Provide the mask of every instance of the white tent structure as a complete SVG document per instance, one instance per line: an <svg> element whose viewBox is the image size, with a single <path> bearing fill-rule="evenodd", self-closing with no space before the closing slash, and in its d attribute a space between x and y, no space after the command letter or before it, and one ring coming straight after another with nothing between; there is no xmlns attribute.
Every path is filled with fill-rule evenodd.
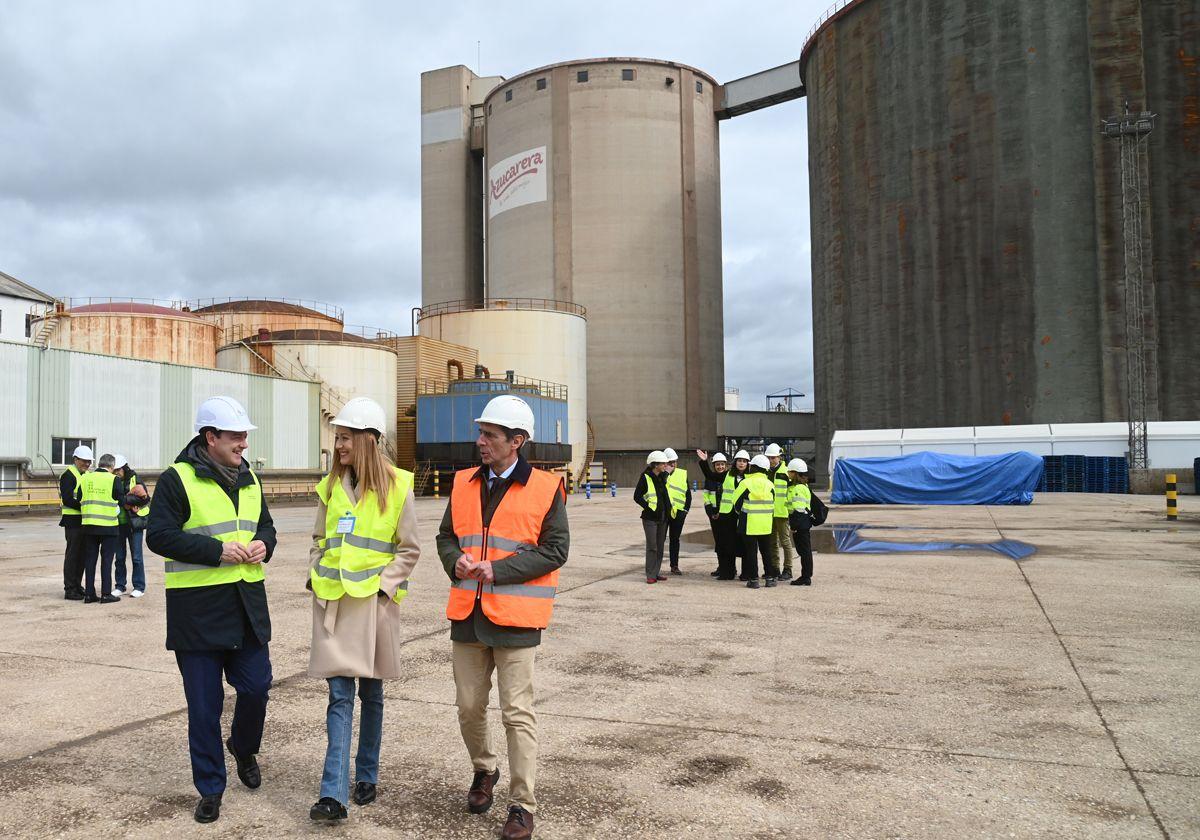
<svg viewBox="0 0 1200 840"><path fill-rule="evenodd" d="M914 429L852 430L835 432L830 449L829 472L832 476L835 462L840 458L894 457L926 451L965 455L993 455L1025 450L1039 456L1070 455L1126 457L1128 446L1128 426L1123 422L1106 423L934 428ZM1172 422L1157 421L1147 423L1149 466L1153 468L1183 468L1192 466L1194 458L1200 457L1200 421Z"/></svg>

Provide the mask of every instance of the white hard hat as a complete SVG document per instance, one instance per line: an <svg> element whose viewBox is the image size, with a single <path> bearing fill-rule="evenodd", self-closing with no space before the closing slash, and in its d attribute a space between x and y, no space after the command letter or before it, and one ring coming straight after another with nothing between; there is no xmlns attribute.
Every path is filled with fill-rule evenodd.
<svg viewBox="0 0 1200 840"><path fill-rule="evenodd" d="M647 464L650 465L657 463L667 463L669 460L663 451L655 450L650 453L647 458Z"/></svg>
<svg viewBox="0 0 1200 840"><path fill-rule="evenodd" d="M771 443L766 448L764 454L769 457L779 457L783 454L780 446L775 443Z"/></svg>
<svg viewBox="0 0 1200 840"><path fill-rule="evenodd" d="M245 408L236 400L228 396L217 396L204 400L197 410L194 429L198 433L204 428L213 428L219 431L244 432L257 429L251 422Z"/></svg>
<svg viewBox="0 0 1200 840"><path fill-rule="evenodd" d="M78 445L73 452L73 458L81 460L90 461L94 460L94 455L92 449L86 445Z"/></svg>
<svg viewBox="0 0 1200 840"><path fill-rule="evenodd" d="M750 461L750 456L746 450L742 449L737 451L734 456L735 461L740 459Z"/></svg>
<svg viewBox="0 0 1200 840"><path fill-rule="evenodd" d="M367 397L355 397L346 403L331 422L332 425L355 430L372 430L379 434L383 434L386 429L386 418L384 410L376 401Z"/></svg>
<svg viewBox="0 0 1200 840"><path fill-rule="evenodd" d="M128 466L128 461L123 455L119 454L114 454L114 461L113 468L122 468Z"/></svg>
<svg viewBox="0 0 1200 840"><path fill-rule="evenodd" d="M666 457L668 461L674 461L678 460L678 456L674 449L669 447L665 449L664 448L663 453Z"/></svg>
<svg viewBox="0 0 1200 840"><path fill-rule="evenodd" d="M722 463L727 462L727 458L724 453L717 452L710 459L712 463Z"/></svg>
<svg viewBox="0 0 1200 840"><path fill-rule="evenodd" d="M809 471L806 463L803 459L797 458L793 458L787 465L788 472L806 473Z"/></svg>
<svg viewBox="0 0 1200 840"><path fill-rule="evenodd" d="M755 456L750 460L750 464L765 470L770 468L770 465L766 455L760 454Z"/></svg>
<svg viewBox="0 0 1200 840"><path fill-rule="evenodd" d="M489 423L504 427L511 430L519 429L528 433L529 440L534 440L534 418L533 411L527 403L518 397L510 395L502 395L491 399L486 405L481 416L475 419L475 423Z"/></svg>

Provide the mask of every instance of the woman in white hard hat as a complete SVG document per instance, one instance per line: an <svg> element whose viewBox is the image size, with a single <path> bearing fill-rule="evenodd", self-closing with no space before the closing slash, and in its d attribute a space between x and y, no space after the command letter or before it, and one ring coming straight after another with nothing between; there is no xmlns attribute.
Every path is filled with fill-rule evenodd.
<svg viewBox="0 0 1200 840"><path fill-rule="evenodd" d="M335 457L329 473L317 486L318 508L310 554L309 588L313 591L312 642L308 674L328 680L329 694L326 722L328 740L319 798L309 811L313 821L345 820L349 798L360 806L375 801L383 716L383 679L399 678L404 670L401 643L402 621L398 605L407 594L408 579L420 553L411 473L394 467L381 449L379 439L387 424L383 407L367 397L350 399L333 420ZM356 679L361 711L353 793L350 797L350 755Z"/></svg>
<svg viewBox="0 0 1200 840"><path fill-rule="evenodd" d="M648 455L646 469L640 477L634 492L634 500L642 509L641 517L646 541L646 563L645 568L647 585L665 581L666 577L661 574L661 569L671 507L667 482L668 458L662 451L655 450Z"/></svg>
<svg viewBox="0 0 1200 840"><path fill-rule="evenodd" d="M810 516L812 495L808 483L809 479L807 464L803 459L795 458L788 463L787 468L790 480L788 505L789 511L789 524L796 550L801 562L801 575L790 583L794 586L810 586L813 569L813 560L810 535L812 525Z"/></svg>
<svg viewBox="0 0 1200 840"><path fill-rule="evenodd" d="M749 588L759 589L757 556L762 555L765 581L768 588L777 586L778 571L770 552L770 537L773 524L774 500L775 493L774 484L767 474L770 467L767 456L760 454L751 459L747 477L737 489L733 510L738 517L739 531L745 546L745 554L743 570Z"/></svg>
<svg viewBox="0 0 1200 840"><path fill-rule="evenodd" d="M709 575L720 580L733 580L736 576L737 544L739 540L731 515L734 490L743 477L731 474L729 458L721 451L711 455L705 450L696 450L696 454L705 477L705 482L703 494L705 509L714 537L714 546L719 566Z"/></svg>

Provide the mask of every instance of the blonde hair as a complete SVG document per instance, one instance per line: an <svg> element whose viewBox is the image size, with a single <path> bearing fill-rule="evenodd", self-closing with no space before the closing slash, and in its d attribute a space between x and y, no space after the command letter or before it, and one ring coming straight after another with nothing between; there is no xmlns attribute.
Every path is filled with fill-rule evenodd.
<svg viewBox="0 0 1200 840"><path fill-rule="evenodd" d="M345 469L352 469L352 477L356 479L360 498L371 492L375 493L381 514L386 510L389 494L393 487L394 479L393 465L380 448L374 433L368 430L346 429L352 436L352 463L347 466L342 465L337 457L333 457L330 472L330 482L341 482Z"/></svg>

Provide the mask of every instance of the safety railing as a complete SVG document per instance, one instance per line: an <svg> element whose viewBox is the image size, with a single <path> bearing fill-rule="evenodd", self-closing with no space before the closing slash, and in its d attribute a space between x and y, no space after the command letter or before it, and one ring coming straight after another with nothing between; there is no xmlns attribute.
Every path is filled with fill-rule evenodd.
<svg viewBox="0 0 1200 840"><path fill-rule="evenodd" d="M515 375L511 378L496 378L478 379L470 378L450 380L437 378L418 380L416 391L418 395L441 395L457 393L474 393L509 390L564 401L568 399L568 385Z"/></svg>
<svg viewBox="0 0 1200 840"><path fill-rule="evenodd" d="M539 298L494 298L486 300L461 300L438 303L422 307L414 307L412 311L412 334L417 335L417 326L421 320L430 317L472 311L490 310L507 311L547 311L567 313L586 318L586 307L572 302Z"/></svg>
<svg viewBox="0 0 1200 840"><path fill-rule="evenodd" d="M344 322L344 308L322 301L285 297L210 297L186 301L186 305L193 310L229 303L251 303L259 301L288 304L308 309L341 322Z"/></svg>
<svg viewBox="0 0 1200 840"><path fill-rule="evenodd" d="M110 307L110 311L122 311L122 306L127 307L126 312L137 313L135 307L150 305L184 312L189 311L186 302L180 300L136 297L100 296L88 296L86 297L64 297L56 299L55 309L59 311L74 309L85 306L102 305Z"/></svg>
<svg viewBox="0 0 1200 840"><path fill-rule="evenodd" d="M810 43L822 27L846 8L862 1L860 0L836 0L817 20L810 29L805 39L804 46L802 50L802 54L807 51Z"/></svg>

